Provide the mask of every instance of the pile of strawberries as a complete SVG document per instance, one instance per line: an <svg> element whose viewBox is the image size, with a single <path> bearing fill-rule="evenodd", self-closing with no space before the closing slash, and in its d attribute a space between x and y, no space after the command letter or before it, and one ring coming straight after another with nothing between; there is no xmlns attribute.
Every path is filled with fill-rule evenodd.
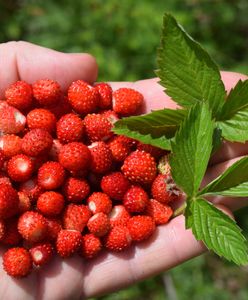
<svg viewBox="0 0 248 300"><path fill-rule="evenodd" d="M92 86L81 80L73 81L65 96L56 80L42 79L31 85L23 81L14 82L5 92L5 99L0 102L0 244L7 249L3 257L3 267L10 276L18 277L27 276L33 268L39 268L50 260L56 253L64 259L76 253L87 259L93 258L104 248L110 251L121 251L127 248L133 243L144 240L151 236L157 225L167 223L173 212L169 204L181 195L172 181L165 152L155 147L143 144L128 137L114 135L111 130L115 121L122 117L133 115L138 112L144 101L142 94L131 88L121 88L113 92L109 84L101 83ZM157 167L159 160L163 171L159 172Z"/></svg>

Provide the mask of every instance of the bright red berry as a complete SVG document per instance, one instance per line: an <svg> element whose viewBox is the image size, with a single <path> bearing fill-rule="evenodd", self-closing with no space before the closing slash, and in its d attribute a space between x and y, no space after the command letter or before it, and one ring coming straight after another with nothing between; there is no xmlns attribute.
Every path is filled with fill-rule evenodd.
<svg viewBox="0 0 248 300"><path fill-rule="evenodd" d="M21 153L21 139L19 136L12 134L8 134L10 135L4 135L0 137L0 150L1 148L3 152L5 156L5 157L9 158L16 155Z"/></svg>
<svg viewBox="0 0 248 300"><path fill-rule="evenodd" d="M61 165L66 169L70 171L78 171L82 169L87 169L89 165L91 158L90 152L87 146L86 147L83 143L77 142L73 142L62 146L60 150L59 156L58 158Z"/></svg>
<svg viewBox="0 0 248 300"><path fill-rule="evenodd" d="M0 131L1 135L4 134L16 134L20 133L24 130L26 122L26 118L20 111L13 107L6 104L0 107Z"/></svg>
<svg viewBox="0 0 248 300"><path fill-rule="evenodd" d="M37 179L36 177L20 184L19 189L20 192L23 192L27 194L31 201L32 202L36 201L38 199L39 195L43 193L44 191L44 189L39 185L38 184Z"/></svg>
<svg viewBox="0 0 248 300"><path fill-rule="evenodd" d="M5 219L13 216L17 213L18 209L19 199L17 192L11 185L2 183L1 185L0 183L0 217L1 219Z"/></svg>
<svg viewBox="0 0 248 300"><path fill-rule="evenodd" d="M111 198L115 200L122 200L124 195L130 186L130 184L127 178L120 172L113 172L104 176L103 177L101 181L101 187L104 193L105 193Z"/></svg>
<svg viewBox="0 0 248 300"><path fill-rule="evenodd" d="M129 88L119 88L119 89L113 92L113 110L117 113L123 116L129 116L135 114L137 111L142 105L144 100L143 95L139 92L133 89Z"/></svg>
<svg viewBox="0 0 248 300"><path fill-rule="evenodd" d="M66 229L76 230L82 232L84 229L86 225L92 214L88 207L86 205L82 205L70 204L65 208L65 210L63 214L63 227Z"/></svg>
<svg viewBox="0 0 248 300"><path fill-rule="evenodd" d="M85 234L82 238L82 244L79 251L80 251L79 253L84 257L88 259L92 258L98 255L102 248L102 244L100 238L90 233L89 234Z"/></svg>
<svg viewBox="0 0 248 300"><path fill-rule="evenodd" d="M152 145L146 144L142 144L144 143L139 142L137 146L137 149L143 151L144 151L151 154L151 156L153 156L156 160L160 158L160 157L166 153L166 151L160 148L156 147Z"/></svg>
<svg viewBox="0 0 248 300"><path fill-rule="evenodd" d="M31 204L32 206L31 200L27 193L26 193L22 191L18 191L19 202L18 209L19 209L19 213L23 213L31 209Z"/></svg>
<svg viewBox="0 0 248 300"><path fill-rule="evenodd" d="M4 165L6 157L2 149L0 149L0 169L2 169Z"/></svg>
<svg viewBox="0 0 248 300"><path fill-rule="evenodd" d="M132 240L131 236L127 227L122 225L120 225L112 228L107 235L107 236L104 237L104 245L107 249L115 252L119 252L131 246Z"/></svg>
<svg viewBox="0 0 248 300"><path fill-rule="evenodd" d="M5 97L8 104L20 110L24 110L29 109L32 103L32 89L31 85L30 85L24 81L17 81L9 86L5 91Z"/></svg>
<svg viewBox="0 0 248 300"><path fill-rule="evenodd" d="M49 133L49 132L43 129L33 129L26 133L25 135L22 139L22 150L26 155L35 157L48 153L52 146L53 141L52 137Z"/></svg>
<svg viewBox="0 0 248 300"><path fill-rule="evenodd" d="M52 105L57 104L61 95L61 90L60 85L56 81L49 79L40 79L42 80L38 80L32 85L34 98L38 101L40 105L44 106L48 106Z"/></svg>
<svg viewBox="0 0 248 300"><path fill-rule="evenodd" d="M115 122L119 120L119 118L117 114L112 110L108 110L100 112L113 126Z"/></svg>
<svg viewBox="0 0 248 300"><path fill-rule="evenodd" d="M77 80L71 84L68 90L68 100L72 107L77 113L86 115L86 114L90 113L95 112L99 104L99 94L97 90L86 82L82 80Z"/></svg>
<svg viewBox="0 0 248 300"><path fill-rule="evenodd" d="M57 137L60 141L61 143L65 143L76 142L82 140L84 133L84 124L81 118L75 114L74 113L70 113L65 115L61 117L57 123Z"/></svg>
<svg viewBox="0 0 248 300"><path fill-rule="evenodd" d="M18 247L14 248L11 248L4 253L3 258L3 267L7 274L13 277L24 277L28 275L31 272L32 268L32 261L30 253L24 248Z"/></svg>
<svg viewBox="0 0 248 300"><path fill-rule="evenodd" d="M53 142L52 146L49 153L49 158L54 161L58 161L58 155L63 145L62 144L58 139L54 139Z"/></svg>
<svg viewBox="0 0 248 300"><path fill-rule="evenodd" d="M68 257L72 255L80 248L82 241L82 236L80 232L75 230L61 230L58 235L56 243L57 252L60 256L64 258Z"/></svg>
<svg viewBox="0 0 248 300"><path fill-rule="evenodd" d="M99 105L100 109L107 109L111 108L112 104L112 89L110 85L106 83L102 82L103 83L99 83L95 84L94 88L96 89L99 95Z"/></svg>
<svg viewBox="0 0 248 300"><path fill-rule="evenodd" d="M148 204L146 210L146 214L152 217L157 225L165 224L168 222L171 217L173 213L173 211L171 207L158 201L154 199L151 199Z"/></svg>
<svg viewBox="0 0 248 300"><path fill-rule="evenodd" d="M59 188L63 183L65 179L65 171L63 167L60 163L56 162L48 161L41 166L38 171L38 183L43 189L48 190L53 190Z"/></svg>
<svg viewBox="0 0 248 300"><path fill-rule="evenodd" d="M50 217L58 215L62 212L63 208L64 208L65 202L64 198L62 194L54 191L47 191L39 196L37 203L37 208L39 212L45 216L50 216Z"/></svg>
<svg viewBox="0 0 248 300"><path fill-rule="evenodd" d="M35 108L37 109L34 109L27 114L27 125L30 130L35 129L39 129L37 128L43 129L49 132L49 133L53 133L55 131L56 125L56 118L54 114L47 109L39 108Z"/></svg>
<svg viewBox="0 0 248 300"><path fill-rule="evenodd" d="M108 145L112 153L113 159L118 162L121 162L125 160L127 156L131 153L131 148L126 144L122 142L119 138L119 136L115 136L108 144Z"/></svg>
<svg viewBox="0 0 248 300"><path fill-rule="evenodd" d="M65 182L63 186L63 191L64 195L68 201L75 203L80 203L89 195L90 191L90 186L87 180L79 178L77 178L69 177Z"/></svg>
<svg viewBox="0 0 248 300"><path fill-rule="evenodd" d="M149 200L149 199L148 195L144 189L139 186L136 185L132 185L127 191L124 196L123 199L123 204L128 211L128 212L133 213L139 213L143 212L148 204Z"/></svg>
<svg viewBox="0 0 248 300"><path fill-rule="evenodd" d="M109 219L107 215L101 212L94 214L89 220L87 224L87 226L90 232L96 236L101 237L105 235L106 235L110 228L110 224Z"/></svg>
<svg viewBox="0 0 248 300"><path fill-rule="evenodd" d="M58 235L58 234L62 228L62 226L60 218L51 218L47 217L46 219L47 223L47 228L48 226L47 233L47 240L52 241L56 240Z"/></svg>
<svg viewBox="0 0 248 300"><path fill-rule="evenodd" d="M127 225L128 221L131 217L129 213L125 207L126 206L120 205L115 205L109 215L108 214L109 218L111 227L122 225L125 226Z"/></svg>
<svg viewBox="0 0 248 300"><path fill-rule="evenodd" d="M21 154L12 157L8 162L7 167L7 171L8 175L13 181L20 182L24 182L30 179L34 170L33 162L32 161L29 156Z"/></svg>
<svg viewBox="0 0 248 300"><path fill-rule="evenodd" d="M52 257L53 253L53 248L51 243L41 243L37 245L36 245L29 249L29 253L31 254L32 260L34 265L39 267L42 266L50 261Z"/></svg>
<svg viewBox="0 0 248 300"><path fill-rule="evenodd" d="M153 219L149 216L142 215L138 215L130 218L127 225L128 228L133 241L140 241L144 240L148 238L152 235L155 230L155 223Z"/></svg>
<svg viewBox="0 0 248 300"><path fill-rule="evenodd" d="M63 95L61 95L59 101L59 103L56 103L48 108L55 116L58 121L63 115L64 115L72 112L72 108L68 100L67 96Z"/></svg>
<svg viewBox="0 0 248 300"><path fill-rule="evenodd" d="M137 150L133 152L125 159L125 160L121 169L124 174L131 182L145 185L150 184L151 184L154 179L155 179L157 171L156 167L156 163L154 159L150 154L143 151Z"/></svg>
<svg viewBox="0 0 248 300"><path fill-rule="evenodd" d="M107 172L111 169L113 160L111 152L108 146L105 142L101 141L97 142L95 142L88 147L90 151L91 155L90 170L95 173L99 174L103 174Z"/></svg>
<svg viewBox="0 0 248 300"><path fill-rule="evenodd" d="M106 213L104 214L109 214L112 208L112 202L110 198L107 194L100 192L95 192L91 194L87 200L88 206L92 213L95 214L101 212Z"/></svg>

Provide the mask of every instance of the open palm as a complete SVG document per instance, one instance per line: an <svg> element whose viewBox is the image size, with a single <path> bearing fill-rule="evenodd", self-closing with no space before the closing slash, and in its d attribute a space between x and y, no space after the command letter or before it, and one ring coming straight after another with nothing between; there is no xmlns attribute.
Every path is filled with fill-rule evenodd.
<svg viewBox="0 0 248 300"><path fill-rule="evenodd" d="M184 216L178 216L165 225L158 227L155 234L147 241L142 242L122 253L115 254L104 252L93 260L86 261L76 255L70 258L62 260L57 256L47 265L37 272L33 271L28 277L21 279L14 279L6 275L0 264L0 276L1 280L0 291L0 299L10 300L17 299L53 300L72 299L82 299L113 291L170 268L205 251L204 246L195 240L190 230L184 230ZM0 45L0 58L1 62L0 77L0 97L2 97L4 89L14 81L21 79L31 83L38 79L49 78L57 80L65 91L72 80L81 79L94 83L97 76L97 67L94 58L86 54L64 54L23 42L12 42ZM165 107L175 108L176 104L165 95L161 86L157 83L158 79L149 79L133 83L127 82L111 82L113 89L128 86L138 90L145 96L145 106L142 112L147 112ZM216 154L205 178L206 182L214 178L240 156L247 154L247 144L232 144L226 143ZM246 79L243 75L233 73L223 72L222 76L227 90L234 86L239 79ZM247 204L246 200L239 201L222 198L212 200L233 210ZM5 249L0 249L2 254Z"/></svg>

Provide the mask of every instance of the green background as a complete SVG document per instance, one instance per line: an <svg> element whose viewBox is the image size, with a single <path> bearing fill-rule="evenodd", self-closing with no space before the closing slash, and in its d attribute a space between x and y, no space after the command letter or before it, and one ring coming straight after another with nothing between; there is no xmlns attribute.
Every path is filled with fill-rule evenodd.
<svg viewBox="0 0 248 300"><path fill-rule="evenodd" d="M187 0L183 1L175 0L112 0L108 1L94 0L82 0L14 1L0 1L0 42L6 42L10 40L24 40L61 51L70 52L89 52L95 56L99 65L99 80L113 81L128 80L136 80L153 77L156 66L156 50L159 44L163 12L171 12L192 36L203 45L215 60L222 70L239 71L248 75L248 0ZM197 300L248 299L247 272L247 267L240 268L221 260L211 253L189 261L168 272L144 281L129 288L100 298L105 300L140 299ZM237 214L237 220L248 233L247 208Z"/></svg>

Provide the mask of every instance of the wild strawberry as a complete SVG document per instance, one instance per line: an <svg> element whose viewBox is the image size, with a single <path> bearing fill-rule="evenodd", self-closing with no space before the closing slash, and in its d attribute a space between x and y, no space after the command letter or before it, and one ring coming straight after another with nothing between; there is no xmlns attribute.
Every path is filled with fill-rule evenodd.
<svg viewBox="0 0 248 300"><path fill-rule="evenodd" d="M62 228L61 220L58 218L51 218L47 217L46 219L47 223L47 240L52 241L56 240L58 235L58 234Z"/></svg>
<svg viewBox="0 0 248 300"><path fill-rule="evenodd" d="M61 165L66 169L70 171L77 171L82 169L86 169L88 168L91 157L89 149L83 143L77 142L73 142L62 146L60 150L59 156L58 158Z"/></svg>
<svg viewBox="0 0 248 300"><path fill-rule="evenodd" d="M107 172L111 169L113 160L111 152L108 146L105 142L101 141L97 142L95 142L88 146L88 147L90 151L91 155L90 170L95 173L99 174L103 174Z"/></svg>
<svg viewBox="0 0 248 300"><path fill-rule="evenodd" d="M111 132L112 125L102 114L98 114L92 113L94 114L89 114L84 118L84 122L87 136L91 142L100 141L102 140L105 141L110 138L113 134L113 132Z"/></svg>
<svg viewBox="0 0 248 300"><path fill-rule="evenodd" d="M113 159L118 162L124 161L127 156L131 153L131 148L126 144L122 142L119 138L119 136L115 136L108 144L108 145L112 153Z"/></svg>
<svg viewBox="0 0 248 300"><path fill-rule="evenodd" d="M5 219L13 216L17 213L19 200L17 192L14 188L11 187L11 185L2 183L1 185L0 183L0 217L1 219Z"/></svg>
<svg viewBox="0 0 248 300"><path fill-rule="evenodd" d="M26 122L26 118L20 111L13 107L6 104L1 107L0 108L0 134L17 134L23 131L25 127Z"/></svg>
<svg viewBox="0 0 248 300"><path fill-rule="evenodd" d="M31 254L33 264L38 267L42 266L50 261L52 257L53 253L53 248L51 243L41 243L39 244L38 244L29 249L29 253Z"/></svg>
<svg viewBox="0 0 248 300"><path fill-rule="evenodd" d="M50 216L50 217L58 215L61 213L64 207L65 201L63 195L57 192L53 191L47 191L39 196L37 203L37 208L39 212L45 216Z"/></svg>
<svg viewBox="0 0 248 300"><path fill-rule="evenodd" d="M59 188L63 183L65 179L65 171L61 164L57 162L48 161L41 166L38 171L38 183L43 189L47 190L51 190Z"/></svg>
<svg viewBox="0 0 248 300"><path fill-rule="evenodd" d="M125 160L121 169L126 177L132 182L141 184L146 185L151 184L154 179L155 179L156 175L156 164L154 159L150 154L143 151L137 150L133 152L132 152Z"/></svg>
<svg viewBox="0 0 248 300"><path fill-rule="evenodd" d="M82 140L84 133L84 124L81 118L75 114L73 113L69 113L71 114L66 114L60 118L58 122L57 123L57 137L60 141L61 143L65 143L76 142Z"/></svg>
<svg viewBox="0 0 248 300"><path fill-rule="evenodd" d="M56 125L56 118L54 114L47 109L39 108L35 108L37 109L34 109L27 114L27 125L30 130L35 129L43 129L49 132L49 133L53 133L55 131Z"/></svg>
<svg viewBox="0 0 248 300"><path fill-rule="evenodd" d="M29 84L24 81L17 81L9 86L5 91L5 97L8 104L20 110L25 110L29 108L32 104L32 88Z"/></svg>
<svg viewBox="0 0 248 300"><path fill-rule="evenodd" d="M31 178L34 168L32 160L26 155L20 154L17 155L12 157L8 162L7 167L7 171L8 175L13 181L22 182L26 181Z"/></svg>
<svg viewBox="0 0 248 300"><path fill-rule="evenodd" d="M82 232L91 216L92 215L88 207L84 205L81 205L69 204L66 208L63 214L63 227L66 229L76 230Z"/></svg>
<svg viewBox="0 0 248 300"><path fill-rule="evenodd" d="M58 161L58 155L63 145L62 144L58 139L54 139L53 142L52 146L49 153L49 158L54 161Z"/></svg>
<svg viewBox="0 0 248 300"><path fill-rule="evenodd" d="M7 174L3 171L0 171L0 184L6 184L12 186L12 183L9 177L5 175Z"/></svg>
<svg viewBox="0 0 248 300"><path fill-rule="evenodd" d="M101 212L105 213L106 214L110 213L110 212L112 208L112 202L108 195L104 193L100 192L93 192L87 200L88 206L89 208L92 212L94 214Z"/></svg>
<svg viewBox="0 0 248 300"><path fill-rule="evenodd" d="M155 230L155 223L153 219L149 216L142 215L138 215L130 218L127 225L128 228L133 241L140 241L144 240L148 238L152 235Z"/></svg>
<svg viewBox="0 0 248 300"><path fill-rule="evenodd" d="M124 144L129 146L132 150L135 150L138 143L138 141L129 137L122 135L118 135L117 138L118 136L118 141L124 143Z"/></svg>
<svg viewBox="0 0 248 300"><path fill-rule="evenodd" d="M101 183L101 187L104 193L105 193L111 198L115 200L122 200L124 195L130 186L130 184L127 178L120 172L113 172L104 176L103 177Z"/></svg>
<svg viewBox="0 0 248 300"><path fill-rule="evenodd" d="M18 191L19 203L18 207L19 213L23 213L31 209L31 200L29 196L24 192L20 191Z"/></svg>
<svg viewBox="0 0 248 300"><path fill-rule="evenodd" d="M74 203L80 203L89 195L90 191L90 187L89 183L85 179L69 177L65 182L63 186L63 193L67 200Z"/></svg>
<svg viewBox="0 0 248 300"><path fill-rule="evenodd" d="M61 95L59 100L59 105L56 103L48 108L55 116L58 121L63 115L64 115L72 112L72 108L68 100L68 97L63 95Z"/></svg>
<svg viewBox="0 0 248 300"><path fill-rule="evenodd" d="M116 205L114 206L113 206L112 210L108 216L109 216L110 223L111 227L122 225L125 226L127 225L128 221L130 218L131 217L129 213L123 205Z"/></svg>
<svg viewBox="0 0 248 300"><path fill-rule="evenodd" d="M33 211L27 211L20 216L18 222L18 230L22 237L29 242L34 242L34 243L42 241L46 237L47 233L47 224L46 220L40 213Z"/></svg>
<svg viewBox="0 0 248 300"><path fill-rule="evenodd" d="M159 160L158 165L158 172L165 175L166 174L170 175L171 169L170 164L169 166L169 162L168 155L166 155L162 156Z"/></svg>
<svg viewBox="0 0 248 300"><path fill-rule="evenodd" d="M119 89L113 92L113 109L114 111L122 116L129 116L135 114L140 107L142 106L144 99L142 94L135 90L130 88L119 88Z"/></svg>
<svg viewBox="0 0 248 300"><path fill-rule="evenodd" d="M18 220L15 216L14 218L10 218L6 220L5 221L5 233L1 240L1 243L8 246L15 246L19 244L22 238L22 237L18 231L17 224L18 224Z"/></svg>
<svg viewBox="0 0 248 300"><path fill-rule="evenodd" d="M6 157L3 151L3 150L0 149L0 169L3 168L5 161Z"/></svg>
<svg viewBox="0 0 248 300"><path fill-rule="evenodd" d="M32 268L32 261L30 253L24 248L18 247L14 248L11 248L4 253L3 258L3 267L7 274L13 277L24 277L28 275L31 272Z"/></svg>
<svg viewBox="0 0 248 300"><path fill-rule="evenodd" d="M87 224L87 226L90 232L96 236L101 237L105 235L106 235L110 228L110 224L109 219L107 215L101 212L94 214L89 220Z"/></svg>
<svg viewBox="0 0 248 300"><path fill-rule="evenodd" d="M180 192L176 185L171 176L167 174L168 175L159 174L155 179L152 184L151 191L153 198L162 203L169 203L173 201L174 201L180 197Z"/></svg>
<svg viewBox="0 0 248 300"><path fill-rule="evenodd" d="M119 120L119 118L117 114L112 110L108 110L100 112L102 116L103 115L113 126L115 122Z"/></svg>
<svg viewBox="0 0 248 300"><path fill-rule="evenodd" d="M170 206L169 206L165 204L161 203L154 199L151 199L148 204L146 210L146 214L150 216L154 219L156 225L166 224L169 220L171 217L173 213L173 211Z"/></svg>
<svg viewBox="0 0 248 300"><path fill-rule="evenodd" d="M42 155L46 153L51 149L53 141L52 137L46 130L42 129L33 129L26 133L25 135L22 139L22 145L21 143L22 150L26 155L36 157Z"/></svg>
<svg viewBox="0 0 248 300"><path fill-rule="evenodd" d="M97 108L99 104L99 94L97 90L86 82L82 80L77 80L71 84L68 90L68 98L69 102L74 110L78 113L87 115L86 114L94 112Z"/></svg>
<svg viewBox="0 0 248 300"><path fill-rule="evenodd" d="M144 143L139 142L137 146L137 149L143 151L144 151L151 154L151 156L153 156L156 160L160 158L160 157L166 153L166 151L160 148L156 147L152 145L146 144L142 144Z"/></svg>
<svg viewBox="0 0 248 300"><path fill-rule="evenodd" d="M82 241L82 237L80 232L75 230L61 230L58 235L56 243L57 252L60 256L64 258L68 257L72 255L80 248Z"/></svg>
<svg viewBox="0 0 248 300"><path fill-rule="evenodd" d="M123 199L123 204L128 211L128 212L133 213L139 213L143 212L148 204L149 200L148 194L146 193L144 189L139 186L135 185L132 185L127 191L124 196Z"/></svg>
<svg viewBox="0 0 248 300"><path fill-rule="evenodd" d="M43 193L44 191L44 189L40 186L38 184L37 179L36 177L20 184L19 189L20 192L23 192L27 194L31 201L32 202L36 201L38 199L39 195Z"/></svg>
<svg viewBox="0 0 248 300"><path fill-rule="evenodd" d="M110 85L106 83L102 82L103 83L99 83L95 84L94 88L98 91L99 97L99 107L102 109L106 109L111 108L112 104L112 89Z"/></svg>
<svg viewBox="0 0 248 300"><path fill-rule="evenodd" d="M37 80L32 86L33 90L33 94L34 98L38 101L40 105L44 106L48 106L52 105L57 104L61 94L61 90L60 85L56 81L48 79L40 79L42 80Z"/></svg>
<svg viewBox="0 0 248 300"><path fill-rule="evenodd" d="M4 236L6 231L6 227L4 221L2 220L0 220L0 240L2 240Z"/></svg>
<svg viewBox="0 0 248 300"><path fill-rule="evenodd" d="M19 136L12 134L8 134L10 135L4 135L0 137L0 148L3 152L6 158L9 158L16 155L21 153L21 139Z"/></svg>
<svg viewBox="0 0 248 300"><path fill-rule="evenodd" d="M90 233L89 234L85 234L82 238L82 244L80 248L79 253L84 257L88 259L95 257L100 252L102 248L102 244L100 238Z"/></svg>
<svg viewBox="0 0 248 300"><path fill-rule="evenodd" d="M119 225L121 226L116 226L112 228L109 232L104 238L104 245L107 249L115 252L119 252L131 246L132 240L131 236L127 227L125 226Z"/></svg>

